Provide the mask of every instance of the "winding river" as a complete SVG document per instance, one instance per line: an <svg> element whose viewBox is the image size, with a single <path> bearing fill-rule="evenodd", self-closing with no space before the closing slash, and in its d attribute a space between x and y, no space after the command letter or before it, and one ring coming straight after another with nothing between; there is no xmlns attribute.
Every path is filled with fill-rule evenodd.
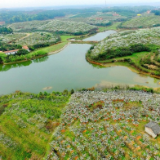
<svg viewBox="0 0 160 160"><path fill-rule="evenodd" d="M126 85L137 85L135 84L142 85L152 87L160 87L159 83L160 81L156 79L151 77L138 74L123 66L117 66L104 68L90 64L85 60L85 55L87 51L91 45L87 44L70 44L63 50L56 54L51 55L47 57L40 58L32 61L15 64L9 65L0 65L0 94L7 94L15 91L16 90L20 90L26 92L30 92L37 93L41 91L45 91L49 92L56 91L62 91L65 89L69 89L69 90L73 89L88 88L95 86L106 86L115 84Z"/></svg>

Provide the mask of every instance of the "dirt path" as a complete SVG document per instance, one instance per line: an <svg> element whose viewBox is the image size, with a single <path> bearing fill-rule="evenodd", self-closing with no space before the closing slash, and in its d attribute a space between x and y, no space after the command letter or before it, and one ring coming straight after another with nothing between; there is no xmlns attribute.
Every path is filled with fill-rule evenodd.
<svg viewBox="0 0 160 160"><path fill-rule="evenodd" d="M26 36L22 37L23 38L18 39L18 41L22 40L30 36L32 34L30 33L26 33Z"/></svg>

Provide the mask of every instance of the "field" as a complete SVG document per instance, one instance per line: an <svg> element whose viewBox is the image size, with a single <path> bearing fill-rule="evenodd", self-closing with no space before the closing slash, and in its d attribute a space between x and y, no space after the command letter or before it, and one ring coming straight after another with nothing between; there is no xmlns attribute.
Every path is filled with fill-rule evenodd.
<svg viewBox="0 0 160 160"><path fill-rule="evenodd" d="M130 20L125 22L124 24L123 22L122 28L129 28L127 29L131 28L129 29L134 28L140 28L153 27L157 25L160 25L160 16L157 16L152 13L149 14L145 13L140 16L138 16Z"/></svg>
<svg viewBox="0 0 160 160"><path fill-rule="evenodd" d="M81 22L68 21L56 20L52 20L48 21L33 21L29 22L15 23L10 25L10 26L13 30L13 31L17 32L40 31L55 32L62 33L79 34L83 34L87 33L92 30L97 28L95 27L97 26L92 26L88 24Z"/></svg>
<svg viewBox="0 0 160 160"><path fill-rule="evenodd" d="M46 148L50 140L51 134L55 128L59 125L61 113L63 109L69 98L69 94L64 92L64 94L55 92L51 94L41 93L37 95L28 93L22 93L18 91L14 93L9 95L0 96L0 156L3 160L8 159L16 160L21 159L21 160L30 159L37 159L37 160L41 159L45 156Z"/></svg>
<svg viewBox="0 0 160 160"><path fill-rule="evenodd" d="M150 121L159 122L159 111L160 94L155 94L147 93L140 91L123 91L120 90L116 91L98 92L93 91L83 92L77 92L73 94L66 108L61 117L61 122L57 129L54 133L52 139L50 143L50 150L46 159L50 160L53 159L73 159L78 160L82 159L86 160L93 159L115 159L119 160L123 159L133 159L137 160L144 159L160 159L160 153L159 151L160 147L160 137L153 139L149 135L145 133L144 129L146 124Z"/></svg>

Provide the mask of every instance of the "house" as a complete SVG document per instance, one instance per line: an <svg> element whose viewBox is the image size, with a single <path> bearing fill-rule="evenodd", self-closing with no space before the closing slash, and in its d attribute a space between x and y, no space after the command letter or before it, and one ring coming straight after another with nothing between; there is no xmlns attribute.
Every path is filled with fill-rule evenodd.
<svg viewBox="0 0 160 160"><path fill-rule="evenodd" d="M14 50L6 51L4 53L7 55L14 55L15 54L20 50L18 49ZM29 53L30 51L28 47L29 46L23 46L22 49L24 49L28 51Z"/></svg>
<svg viewBox="0 0 160 160"><path fill-rule="evenodd" d="M23 46L22 49L24 49L28 51L29 53L30 51L28 47L29 46Z"/></svg>
<svg viewBox="0 0 160 160"><path fill-rule="evenodd" d="M19 49L17 49L15 50L5 51L4 53L7 55L13 55L17 53Z"/></svg>
<svg viewBox="0 0 160 160"><path fill-rule="evenodd" d="M145 125L145 132L152 136L154 138L156 138L160 133L160 126L155 122L149 122L149 123Z"/></svg>

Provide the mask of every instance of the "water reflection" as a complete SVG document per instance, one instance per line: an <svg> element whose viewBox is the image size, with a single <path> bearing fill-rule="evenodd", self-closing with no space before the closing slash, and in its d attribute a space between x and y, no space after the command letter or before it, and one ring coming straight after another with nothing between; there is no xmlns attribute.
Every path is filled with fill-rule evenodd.
<svg viewBox="0 0 160 160"><path fill-rule="evenodd" d="M31 62L33 61L26 61L28 62L23 62L14 64L2 65L0 65L0 72L8 71L9 70L14 68L18 68L28 66L33 63Z"/></svg>
<svg viewBox="0 0 160 160"><path fill-rule="evenodd" d="M39 58L33 60L33 62L38 63L40 63L48 60L48 56L43 57Z"/></svg>

